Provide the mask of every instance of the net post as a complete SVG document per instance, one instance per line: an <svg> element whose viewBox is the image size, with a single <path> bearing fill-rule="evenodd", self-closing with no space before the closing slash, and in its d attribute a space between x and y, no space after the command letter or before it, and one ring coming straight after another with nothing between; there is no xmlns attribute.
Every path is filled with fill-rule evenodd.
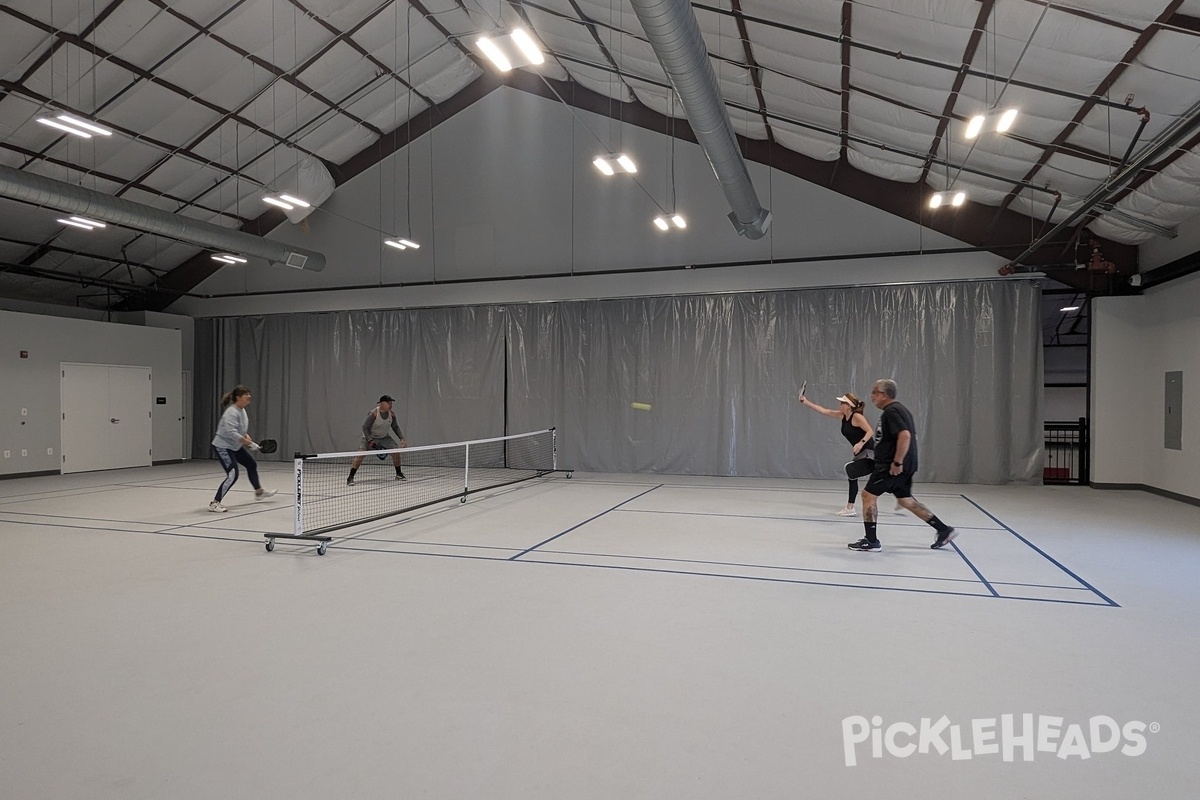
<svg viewBox="0 0 1200 800"><path fill-rule="evenodd" d="M557 432L556 427L550 429L551 434L552 452L552 470L557 472Z"/></svg>
<svg viewBox="0 0 1200 800"><path fill-rule="evenodd" d="M464 460L464 501L469 491L470 465L470 443L466 443L465 447Z"/></svg>
<svg viewBox="0 0 1200 800"><path fill-rule="evenodd" d="M299 457L299 452L294 459L295 498L294 503L294 536L302 536L304 531L303 522L303 513L304 505L302 501L303 481L303 459Z"/></svg>

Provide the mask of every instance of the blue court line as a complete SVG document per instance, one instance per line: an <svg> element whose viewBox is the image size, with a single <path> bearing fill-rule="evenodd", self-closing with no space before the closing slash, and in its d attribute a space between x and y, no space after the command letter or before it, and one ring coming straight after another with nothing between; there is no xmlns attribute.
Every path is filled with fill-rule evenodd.
<svg viewBox="0 0 1200 800"><path fill-rule="evenodd" d="M862 521L860 517L839 517L835 514L820 517L742 514L727 514L712 512L694 512L651 509L618 509L622 513L635 513L689 515L709 517L743 518L748 519L768 519L839 524L856 524L861 525ZM915 523L904 521L886 520L891 526L920 528L928 525L919 521ZM1004 529L963 526L956 526L956 530L993 531L999 531Z"/></svg>
<svg viewBox="0 0 1200 800"><path fill-rule="evenodd" d="M183 533L178 531L189 526L180 526L162 530L142 531L120 528L97 527L43 522L17 521L9 523L14 525L44 527L64 529L144 535L162 535L186 538L195 538L243 543L262 543L259 539L250 540L242 538Z"/></svg>
<svg viewBox="0 0 1200 800"><path fill-rule="evenodd" d="M971 570L986 587L993 597L1001 597L995 589L986 579L970 560L952 540L950 544L955 550Z"/></svg>
<svg viewBox="0 0 1200 800"><path fill-rule="evenodd" d="M509 560L515 560L545 544L571 532L606 514L607 514L625 504L636 500L654 490L661 487L661 485L656 485L639 494L625 500L613 507L604 511L553 536L526 549L510 558Z"/></svg>
<svg viewBox="0 0 1200 800"><path fill-rule="evenodd" d="M1079 576L1000 520L966 495L962 495L962 497L991 519L1043 557L1091 591L1104 600L1108 605L1119 608L1121 606Z"/></svg>
<svg viewBox="0 0 1200 800"><path fill-rule="evenodd" d="M563 566L700 577L707 577L756 582L872 590L917 594L924 594L993 599L990 595L980 593L840 583L783 578L774 578L695 571L640 567L623 565L611 565L558 561L525 560L516 563L556 567ZM514 560L465 554L436 553L344 546L337 549L359 552L375 552L383 554L404 555L486 561L510 561ZM1041 598L1003 597L999 598L1014 601L1044 602L1067 605L1106 607L1103 603Z"/></svg>
<svg viewBox="0 0 1200 800"><path fill-rule="evenodd" d="M704 489L702 490L717 489L724 491L755 491L789 493L836 494L845 495L844 487L836 489L822 489L799 487L723 486L699 484L669 483L663 483L658 485L665 488ZM576 476L573 481L595 485L634 486L643 486L647 484L631 481L608 481ZM962 495L951 493L931 493L923 492L922 496L950 498L958 498ZM721 478L726 476L696 476L700 477L714 477ZM730 476L730 479L737 479L737 476ZM784 477L777 480L789 480Z"/></svg>

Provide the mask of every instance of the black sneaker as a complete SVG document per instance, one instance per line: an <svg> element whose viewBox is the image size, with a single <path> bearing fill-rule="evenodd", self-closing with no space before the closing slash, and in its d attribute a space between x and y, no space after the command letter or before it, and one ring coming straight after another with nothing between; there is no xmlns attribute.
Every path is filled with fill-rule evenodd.
<svg viewBox="0 0 1200 800"><path fill-rule="evenodd" d="M935 542L931 545L931 549L940 549L949 543L957 536L957 532L955 528L951 527L937 534Z"/></svg>
<svg viewBox="0 0 1200 800"><path fill-rule="evenodd" d="M346 484L347 486L351 486L355 485L355 479L351 477L347 479Z"/></svg>
<svg viewBox="0 0 1200 800"><path fill-rule="evenodd" d="M398 472L395 477L395 480L400 481L406 481L406 476L402 473L404 472Z"/></svg>
<svg viewBox="0 0 1200 800"><path fill-rule="evenodd" d="M864 538L849 544L847 546L850 550L864 551L879 551L881 548L881 543L877 540L872 542Z"/></svg>

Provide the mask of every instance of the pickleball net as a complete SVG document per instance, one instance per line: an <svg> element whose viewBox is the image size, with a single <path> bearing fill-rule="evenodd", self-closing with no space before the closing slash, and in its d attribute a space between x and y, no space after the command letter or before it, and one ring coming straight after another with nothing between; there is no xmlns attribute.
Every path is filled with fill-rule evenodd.
<svg viewBox="0 0 1200 800"><path fill-rule="evenodd" d="M557 468L556 436L554 428L539 431L457 443L360 452L298 455L294 463L296 494L294 537L313 536L396 515L455 498L465 501L470 494L564 471ZM348 484L351 465L362 458L352 484ZM398 478L392 456L398 455L404 480Z"/></svg>

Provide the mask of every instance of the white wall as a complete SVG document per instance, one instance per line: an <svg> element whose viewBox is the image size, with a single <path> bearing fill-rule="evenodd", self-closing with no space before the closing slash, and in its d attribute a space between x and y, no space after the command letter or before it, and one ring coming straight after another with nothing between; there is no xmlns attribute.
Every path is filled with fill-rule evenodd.
<svg viewBox="0 0 1200 800"><path fill-rule="evenodd" d="M1142 296L1097 298L1092 301L1093 370L1092 403L1093 443L1092 479L1099 483L1131 483L1144 485L1200 499L1200 491L1191 475L1200 452L1200 402L1196 390L1200 383L1200 273L1149 290ZM1165 372L1180 370L1184 372L1183 450L1166 449L1163 441Z"/></svg>
<svg viewBox="0 0 1200 800"><path fill-rule="evenodd" d="M667 137L581 111L575 117L563 104L507 88L495 91L339 189L301 226L284 224L270 236L327 254L328 266L319 273L255 263L225 267L194 290L200 294L246 294L218 299L181 298L169 310L196 316L485 303L841 285L993 278L1005 260L989 253L899 257L886 254L965 246L962 242L785 173L747 163L761 202L775 218L767 236L757 241L738 236L727 217L730 208L700 148L684 142L675 143L675 206L690 222L686 231L661 233L651 224L660 207L672 208ZM590 162L608 146L632 153L639 163L638 176L603 177ZM760 261L765 265L620 275L596 275L601 270ZM398 251L381 244L385 235L407 234L423 246L417 251ZM428 286L396 286L406 283L478 280L498 277L523 280ZM828 258L850 254L880 254L870 259L794 263L797 259ZM288 290L308 292L267 298L254 294ZM316 290L342 290L320 297ZM913 186L914 203L922 187Z"/></svg>
<svg viewBox="0 0 1200 800"><path fill-rule="evenodd" d="M0 310L0 450L10 450L11 458L0 458L0 475L60 470L61 443L60 366L63 362L145 366L152 369L154 395L167 397L167 404L153 406L153 461L175 460L182 457L181 402L181 331ZM21 350L28 351L28 358L19 358ZM20 450L26 449L30 455L21 458ZM28 409L28 416L21 417L21 408ZM47 455L46 448L53 448L55 455Z"/></svg>

